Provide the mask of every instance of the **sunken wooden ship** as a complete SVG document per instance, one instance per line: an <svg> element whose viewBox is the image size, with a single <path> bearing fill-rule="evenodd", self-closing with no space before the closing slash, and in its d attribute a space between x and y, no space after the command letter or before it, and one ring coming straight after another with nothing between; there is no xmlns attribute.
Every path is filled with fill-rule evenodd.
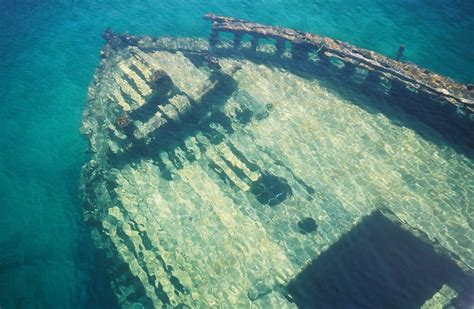
<svg viewBox="0 0 474 309"><path fill-rule="evenodd" d="M82 171L85 220L90 224L95 245L107 255L113 290L121 307L206 308L210 307L275 308L316 307L331 303L340 306L353 302L369 306L357 298L366 295L371 304L407 307L464 306L472 302L474 233L472 219L472 151L474 98L472 88L410 63L401 62L343 42L299 31L208 14L204 18L212 22L210 39L138 37L106 30L101 62L91 84L81 132L90 140L91 158ZM354 268L373 279L350 277ZM406 282L406 291L399 292L399 282ZM367 286L354 284L367 279Z"/></svg>

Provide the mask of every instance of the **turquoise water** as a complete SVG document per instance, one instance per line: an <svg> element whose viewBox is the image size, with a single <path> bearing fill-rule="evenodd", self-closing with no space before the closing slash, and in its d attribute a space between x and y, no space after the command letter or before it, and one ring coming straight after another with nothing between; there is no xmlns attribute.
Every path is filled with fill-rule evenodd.
<svg viewBox="0 0 474 309"><path fill-rule="evenodd" d="M467 1L400 1L396 4L385 1L232 1L225 3L221 1L144 1L133 3L125 1L0 1L0 97L2 101L0 129L0 180L1 184L0 233L0 307L103 307L114 302L107 285L108 281L99 256L92 247L87 230L82 221L82 213L78 189L80 168L87 158L87 143L78 133L89 82L99 59L99 50L103 43L100 34L109 25L115 30L139 34L185 36L208 36L209 24L201 19L204 13L210 12L306 30L340 39L393 56L400 43L406 46L405 60L411 61L464 82L474 83L474 39L474 3Z"/></svg>

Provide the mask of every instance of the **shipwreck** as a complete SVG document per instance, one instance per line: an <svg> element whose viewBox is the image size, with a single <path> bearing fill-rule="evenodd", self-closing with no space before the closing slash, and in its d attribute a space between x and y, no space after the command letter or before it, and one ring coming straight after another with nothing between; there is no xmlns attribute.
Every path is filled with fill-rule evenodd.
<svg viewBox="0 0 474 309"><path fill-rule="evenodd" d="M90 224L95 245L107 255L112 287L121 307L212 308L322 307L329 302L339 307L356 300L361 295L381 307L390 304L396 307L464 305L473 301L474 235L471 204L474 199L472 172L474 89L411 63L402 62L337 40L290 29L208 14L204 18L211 22L210 39L136 36L105 31L106 44L101 51L101 61L90 86L81 131L89 139L92 156L81 172L85 220ZM367 279L352 277L351 269L362 271L372 280L365 286L354 284ZM405 283L403 294L398 288L401 281Z"/></svg>

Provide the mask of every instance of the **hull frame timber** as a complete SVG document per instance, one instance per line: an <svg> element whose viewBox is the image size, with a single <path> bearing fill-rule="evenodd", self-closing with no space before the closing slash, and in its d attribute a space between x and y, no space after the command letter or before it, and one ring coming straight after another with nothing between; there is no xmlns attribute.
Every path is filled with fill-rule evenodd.
<svg viewBox="0 0 474 309"><path fill-rule="evenodd" d="M259 39L271 39L276 40L277 56L282 56L286 41L291 44L292 58L296 60L307 60L309 52L316 52L321 59L330 58L337 59L349 67L357 67L362 68L378 78L382 77L396 84L400 84L405 88L427 97L430 97L442 102L447 102L455 106L457 113L467 116L469 120L474 121L474 90L472 86L462 84L411 63L397 61L375 52L354 46L348 43L314 34L276 26L269 26L240 19L220 16L210 13L203 18L212 22L210 44L214 48L219 41L221 32L233 34L234 38L233 45L235 49L240 47L242 36L247 35L251 36L251 50L257 50Z"/></svg>

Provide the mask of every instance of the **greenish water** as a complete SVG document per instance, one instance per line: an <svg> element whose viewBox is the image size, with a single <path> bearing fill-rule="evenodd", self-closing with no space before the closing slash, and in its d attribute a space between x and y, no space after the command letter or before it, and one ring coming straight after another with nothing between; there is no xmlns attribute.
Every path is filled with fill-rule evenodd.
<svg viewBox="0 0 474 309"><path fill-rule="evenodd" d="M207 37L209 24L201 19L204 13L210 12L306 30L343 40L392 56L400 44L406 45L405 60L411 61L464 82L474 82L474 39L474 3L467 1L400 1L396 4L385 1L271 1L210 1L205 4L201 1L144 1L133 3L125 1L0 1L0 96L1 100L0 145L0 306L5 308L44 307L109 307L113 300L103 266L91 244L87 229L83 223L78 189L80 168L87 158L87 144L79 134L79 128L89 82L99 59L99 50L103 43L100 34L108 25L116 30L139 34Z"/></svg>

